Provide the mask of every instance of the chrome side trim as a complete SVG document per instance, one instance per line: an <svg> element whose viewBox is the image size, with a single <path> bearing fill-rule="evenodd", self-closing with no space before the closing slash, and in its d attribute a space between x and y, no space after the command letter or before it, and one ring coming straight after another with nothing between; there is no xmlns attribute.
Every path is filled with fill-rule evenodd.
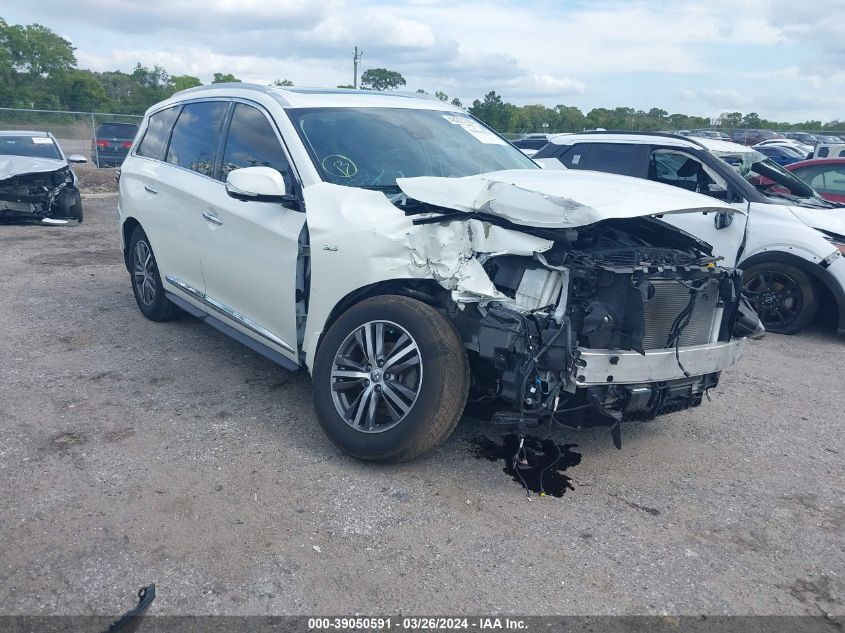
<svg viewBox="0 0 845 633"><path fill-rule="evenodd" d="M210 297L203 292L193 287L181 280L167 274L164 279L169 283L205 305L249 330L295 355L295 350L288 344L265 328L228 306Z"/></svg>
<svg viewBox="0 0 845 633"><path fill-rule="evenodd" d="M674 348L646 351L644 355L631 351L592 349L579 347L574 379L578 387L599 385L645 383L684 378L684 374L677 362ZM729 367L739 360L745 344L745 338L730 341L683 347L678 350L679 359L688 373L693 377L720 371Z"/></svg>

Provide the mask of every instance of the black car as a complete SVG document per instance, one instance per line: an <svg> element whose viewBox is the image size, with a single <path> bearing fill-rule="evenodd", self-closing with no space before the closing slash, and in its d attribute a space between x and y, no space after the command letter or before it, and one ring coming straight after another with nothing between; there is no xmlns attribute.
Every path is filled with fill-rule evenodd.
<svg viewBox="0 0 845 633"><path fill-rule="evenodd" d="M107 122L98 126L92 144L92 158L97 167L119 167L127 155L138 129L138 125L130 123L116 122Z"/></svg>

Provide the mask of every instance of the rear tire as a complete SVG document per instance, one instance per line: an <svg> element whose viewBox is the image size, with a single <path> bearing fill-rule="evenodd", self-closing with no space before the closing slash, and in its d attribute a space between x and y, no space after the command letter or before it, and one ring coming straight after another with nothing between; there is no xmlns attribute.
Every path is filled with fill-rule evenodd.
<svg viewBox="0 0 845 633"><path fill-rule="evenodd" d="M464 348L451 322L437 310L422 302L402 296L390 295L366 299L342 314L325 335L316 354L313 376L314 407L324 433L343 451L359 459L371 461L407 461L427 452L446 439L456 426L465 406L469 384L469 368Z"/></svg>
<svg viewBox="0 0 845 633"><path fill-rule="evenodd" d="M796 266L780 262L770 262L753 265L743 271L743 286L745 294L754 308L767 331L783 334L796 334L812 323L818 308L818 292L814 278Z"/></svg>
<svg viewBox="0 0 845 633"><path fill-rule="evenodd" d="M159 273L156 261L148 238L142 228L138 226L134 230L130 239L129 248L130 273L136 302L142 314L150 320L159 322L171 320L179 316L179 308L166 297Z"/></svg>

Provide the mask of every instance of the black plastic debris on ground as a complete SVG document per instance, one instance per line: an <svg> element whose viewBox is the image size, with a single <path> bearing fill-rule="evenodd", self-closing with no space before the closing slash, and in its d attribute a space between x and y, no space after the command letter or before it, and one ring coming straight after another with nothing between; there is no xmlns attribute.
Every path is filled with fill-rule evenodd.
<svg viewBox="0 0 845 633"><path fill-rule="evenodd" d="M567 468L578 465L581 461L581 454L572 451L576 444L558 444L550 438L542 438L530 435L524 437L523 449L514 468L514 457L519 450L520 439L515 433L503 435L499 443L485 436L480 436L470 439L476 459L486 459L492 462L503 461L503 471L511 477L513 481L535 493L543 493L559 498L568 490L574 490L570 478L563 474Z"/></svg>

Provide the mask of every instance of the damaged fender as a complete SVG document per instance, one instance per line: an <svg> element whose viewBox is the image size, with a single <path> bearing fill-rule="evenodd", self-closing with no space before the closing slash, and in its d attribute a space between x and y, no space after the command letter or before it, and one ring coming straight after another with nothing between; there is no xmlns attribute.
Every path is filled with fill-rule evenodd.
<svg viewBox="0 0 845 633"><path fill-rule="evenodd" d="M554 242L474 219L463 222L445 222L417 225L381 192L321 183L304 189L311 246L311 287L320 289L311 295L303 345L307 366L311 367L318 342L331 311L345 297L354 291L381 281L404 279L433 279L450 292L454 301L459 305L470 302L483 303L493 300L508 302L512 301L496 289L477 257L478 252L493 255L530 255L548 250ZM367 256L356 258L360 265L350 267L343 253L361 253Z"/></svg>

